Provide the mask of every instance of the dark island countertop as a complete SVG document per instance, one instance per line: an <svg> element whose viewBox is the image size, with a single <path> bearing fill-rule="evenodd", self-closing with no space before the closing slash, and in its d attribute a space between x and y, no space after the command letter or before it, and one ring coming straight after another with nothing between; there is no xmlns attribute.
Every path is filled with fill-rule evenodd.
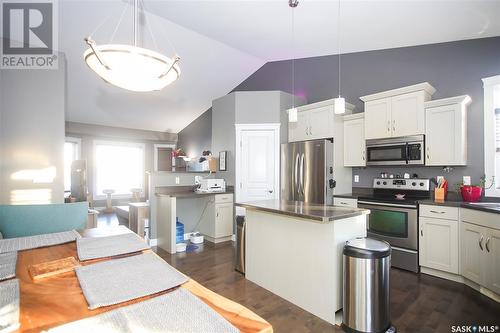
<svg viewBox="0 0 500 333"><path fill-rule="evenodd" d="M369 209L361 209L320 204L306 203L297 201L275 200L265 200L263 201L259 201L244 203L236 203L235 205L251 210L261 211L296 217L297 217L324 223L329 223L337 220L369 214Z"/></svg>
<svg viewBox="0 0 500 333"><path fill-rule="evenodd" d="M450 207L464 208L500 214L500 198L487 197L483 197L479 203L464 202L460 194L456 192L449 191L445 200L435 200L433 198L417 200L418 204L423 205L445 206ZM373 197L373 189L369 188L359 188L353 187L352 192L338 195L334 195L334 197L343 198L350 198L357 199L360 197ZM499 206L493 205L498 202Z"/></svg>

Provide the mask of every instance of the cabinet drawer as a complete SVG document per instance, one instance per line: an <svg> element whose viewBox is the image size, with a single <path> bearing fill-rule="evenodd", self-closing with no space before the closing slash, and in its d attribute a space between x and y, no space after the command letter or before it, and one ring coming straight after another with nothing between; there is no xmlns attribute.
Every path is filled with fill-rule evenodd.
<svg viewBox="0 0 500 333"><path fill-rule="evenodd" d="M352 198L348 198L334 197L334 205L337 206L341 206L357 208L357 199Z"/></svg>
<svg viewBox="0 0 500 333"><path fill-rule="evenodd" d="M437 206L433 205L419 205L419 215L425 217L445 219L458 221L459 209L456 207Z"/></svg>
<svg viewBox="0 0 500 333"><path fill-rule="evenodd" d="M233 202L233 194L229 193L231 194L219 194L215 195L215 203L224 203Z"/></svg>

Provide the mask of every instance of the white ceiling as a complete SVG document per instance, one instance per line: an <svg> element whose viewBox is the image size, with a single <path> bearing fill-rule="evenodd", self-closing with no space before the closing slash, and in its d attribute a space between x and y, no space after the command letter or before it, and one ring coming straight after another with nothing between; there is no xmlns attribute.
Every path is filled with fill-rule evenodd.
<svg viewBox="0 0 500 333"><path fill-rule="evenodd" d="M143 45L169 55L175 52L167 39L170 39L181 58L181 78L160 92L148 93L132 93L106 84L87 68L81 57L86 48L83 41L101 22L106 21L93 36L98 43L108 43L127 0L103 0L99 1L61 0L60 5L60 47L68 58L68 95L67 120L131 128L178 132L211 106L212 100L226 94L266 62L297 57L310 57L337 53L337 1L301 0L295 11L295 43L292 49L291 26L291 11L286 0L237 1L145 0L146 18L158 45L154 45L147 29L143 27ZM494 36L500 36L500 1L422 1L365 1L343 0L341 4L341 48L344 53ZM131 43L131 11L129 7L113 41L123 43Z"/></svg>

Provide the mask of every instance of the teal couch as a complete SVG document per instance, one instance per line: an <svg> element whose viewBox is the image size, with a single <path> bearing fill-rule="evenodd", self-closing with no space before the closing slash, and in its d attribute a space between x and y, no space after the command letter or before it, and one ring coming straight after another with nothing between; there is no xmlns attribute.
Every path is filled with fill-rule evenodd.
<svg viewBox="0 0 500 333"><path fill-rule="evenodd" d="M0 205L0 231L4 238L9 238L20 237L66 231L74 229L84 229L87 223L88 207L88 202L80 202L76 203L57 204L37 205Z"/></svg>

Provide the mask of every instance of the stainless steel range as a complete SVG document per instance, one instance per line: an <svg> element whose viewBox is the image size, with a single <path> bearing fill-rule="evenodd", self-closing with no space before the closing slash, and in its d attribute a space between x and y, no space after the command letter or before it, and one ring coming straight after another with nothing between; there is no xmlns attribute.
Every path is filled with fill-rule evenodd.
<svg viewBox="0 0 500 333"><path fill-rule="evenodd" d="M430 199L430 183L429 179L392 179L376 178L373 182L373 195L360 197L358 199L358 207L370 209L372 213L368 216L367 231L368 236L374 238L387 241L392 245L392 266L408 270L415 272L419 272L418 257L418 199Z"/></svg>

